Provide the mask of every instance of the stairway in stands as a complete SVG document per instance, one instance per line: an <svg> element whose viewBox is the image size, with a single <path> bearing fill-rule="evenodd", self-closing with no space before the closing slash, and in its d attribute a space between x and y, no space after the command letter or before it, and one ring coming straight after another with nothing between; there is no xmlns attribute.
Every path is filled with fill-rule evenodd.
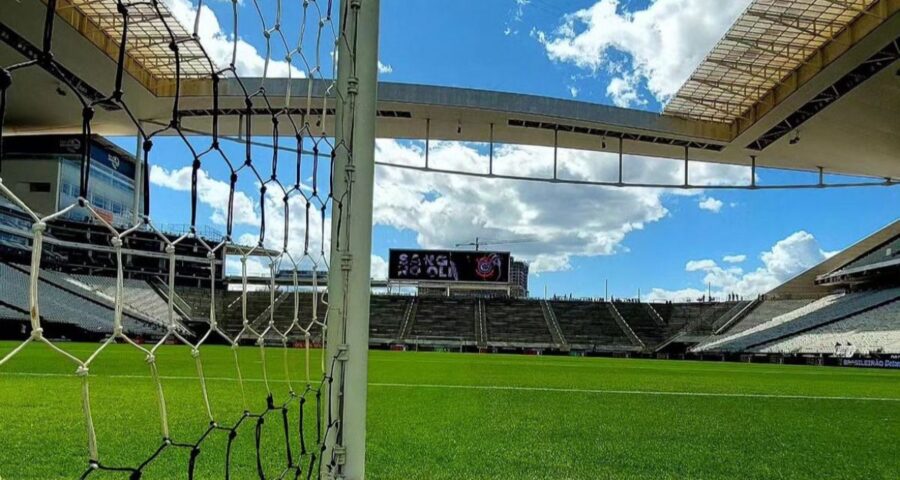
<svg viewBox="0 0 900 480"><path fill-rule="evenodd" d="M418 300L416 297L411 297L405 309L399 335L399 341L403 342L409 337L415 324L417 312Z"/></svg>
<svg viewBox="0 0 900 480"><path fill-rule="evenodd" d="M567 343L557 319L550 303L545 300L541 300L542 313L543 313L545 321L555 344L560 348L567 348Z"/></svg>
<svg viewBox="0 0 900 480"><path fill-rule="evenodd" d="M374 343L390 343L403 338L403 330L408 327L408 318L410 303L415 301L414 297L402 297L379 295L372 295L370 299L370 316L369 327L370 337Z"/></svg>
<svg viewBox="0 0 900 480"><path fill-rule="evenodd" d="M485 305L483 299L477 299L474 315L475 327L475 338L476 344L479 349L487 348L488 344L488 335L486 321Z"/></svg>
<svg viewBox="0 0 900 480"><path fill-rule="evenodd" d="M552 300L547 302L552 309L565 339L569 345L575 348L595 348L603 346L619 349L632 347L633 345L617 322L613 315L609 310L605 302Z"/></svg>
<svg viewBox="0 0 900 480"><path fill-rule="evenodd" d="M643 350L650 348L635 331L624 317L624 316L615 303L607 301L606 306L622 330L631 341L634 344L638 346Z"/></svg>

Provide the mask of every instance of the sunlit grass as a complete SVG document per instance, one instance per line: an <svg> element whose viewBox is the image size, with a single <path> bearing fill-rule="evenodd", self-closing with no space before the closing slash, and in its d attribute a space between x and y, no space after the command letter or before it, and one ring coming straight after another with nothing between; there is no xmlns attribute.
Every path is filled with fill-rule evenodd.
<svg viewBox="0 0 900 480"><path fill-rule="evenodd" d="M899 478L900 468L896 447L900 432L900 371L728 363L372 351L370 355L367 442L367 477L376 479L539 478ZM74 376L73 365L44 346L35 343L0 368L0 477L7 479L76 478L87 469L88 458L80 379ZM91 370L90 392L101 462L113 466L136 467L162 443L162 425L156 391L143 354L132 347L116 344L101 354ZM267 392L260 348L243 346L237 351L244 382L239 383L232 349L221 346L203 346L201 356L213 420L226 427L234 424L246 409L255 413L265 409ZM169 433L174 442L193 444L208 428L210 419L189 348L164 345L157 358L166 402ZM306 390L304 351L289 350L287 373L280 348L265 348L266 372L276 406L288 401L289 440L294 458L299 452L299 402L289 397L288 378L297 394ZM267 478L277 477L286 464L285 436L281 410L268 413L261 429L261 462ZM256 479L255 417L241 425L233 444L231 479ZM216 430L201 444L194 478L223 478L228 431ZM143 478L186 478L190 449L170 448L147 466ZM306 403L306 441L315 442L315 401ZM63 348L84 359L97 344L62 343ZM321 376L319 351L311 352L313 382ZM127 478L127 474L97 472L88 478ZM0 342L0 357L16 344Z"/></svg>

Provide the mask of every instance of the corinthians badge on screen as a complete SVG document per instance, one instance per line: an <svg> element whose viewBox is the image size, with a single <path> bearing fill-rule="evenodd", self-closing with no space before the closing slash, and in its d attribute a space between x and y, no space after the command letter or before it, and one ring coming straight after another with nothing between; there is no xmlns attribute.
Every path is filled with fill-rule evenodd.
<svg viewBox="0 0 900 480"><path fill-rule="evenodd" d="M488 281L495 281L499 279L501 273L502 263L500 256L495 253L488 254L490 255L481 256L476 258L476 265L475 274L482 279Z"/></svg>

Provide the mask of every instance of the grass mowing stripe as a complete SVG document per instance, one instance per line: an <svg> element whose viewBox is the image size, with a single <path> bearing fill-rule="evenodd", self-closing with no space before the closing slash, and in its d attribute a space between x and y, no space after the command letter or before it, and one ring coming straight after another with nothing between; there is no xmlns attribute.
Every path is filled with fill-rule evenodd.
<svg viewBox="0 0 900 480"><path fill-rule="evenodd" d="M433 388L518 391L551 392L626 395L682 396L752 398L781 399L819 400L900 402L900 398L872 397L826 396L771 394L735 393L691 392L667 391L623 390L588 389L545 387L498 386L472 385L423 384L382 383L369 383L368 386L385 387Z"/></svg>
<svg viewBox="0 0 900 480"><path fill-rule="evenodd" d="M731 393L697 392L629 390L590 389L547 387L506 386L484 385L423 384L399 383L388 383L370 382L368 386L381 387L430 388L518 391L531 392L584 393L591 394L624 395L688 396L707 397L757 398L780 399L823 400L854 401L900 402L900 398L871 397L828 396L777 394ZM0 375L44 377L66 377L77 378L76 374L50 373L11 372L0 372ZM139 375L93 375L97 378L145 379L151 376ZM168 376L162 375L158 378L167 380L197 381L199 377L183 376ZM204 377L211 381L237 381L236 378L224 377ZM266 380L255 378L244 378L244 381L261 383ZM288 383L288 380L269 379L273 383ZM291 383L305 383L302 381L292 380Z"/></svg>

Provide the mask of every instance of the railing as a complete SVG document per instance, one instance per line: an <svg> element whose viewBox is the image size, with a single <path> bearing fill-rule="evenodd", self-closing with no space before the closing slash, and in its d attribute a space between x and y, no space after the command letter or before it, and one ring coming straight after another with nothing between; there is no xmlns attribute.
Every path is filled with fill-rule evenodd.
<svg viewBox="0 0 900 480"><path fill-rule="evenodd" d="M250 323L253 328L260 332L262 332L266 327L270 313L275 311L286 299L292 296L293 292L289 290L285 290L272 302Z"/></svg>
<svg viewBox="0 0 900 480"><path fill-rule="evenodd" d="M172 295L173 305L176 312L185 320L193 319L192 307L175 292L173 290ZM148 283L164 300L168 301L169 287L159 278L154 276L150 278Z"/></svg>
<svg viewBox="0 0 900 480"><path fill-rule="evenodd" d="M714 331L714 335L719 335L725 332L757 307L763 301L762 297L758 297L753 300L720 327Z"/></svg>
<svg viewBox="0 0 900 480"><path fill-rule="evenodd" d="M399 341L404 341L409 335L413 327L417 310L417 297L412 297L408 304L404 313L404 317L399 334Z"/></svg>
<svg viewBox="0 0 900 480"><path fill-rule="evenodd" d="M647 348L646 344L639 338L612 302L608 302L607 305L614 318L619 325L629 338L643 349L646 350Z"/></svg>
<svg viewBox="0 0 900 480"><path fill-rule="evenodd" d="M552 307L547 300L541 300L542 313L555 343L560 346L565 346L567 343L557 319L552 309Z"/></svg>
<svg viewBox="0 0 900 480"><path fill-rule="evenodd" d="M643 304L649 313L652 318L656 321L659 326L664 327L666 326L666 322L653 306L649 303L643 303Z"/></svg>
<svg viewBox="0 0 900 480"><path fill-rule="evenodd" d="M488 337L486 327L486 313L483 299L478 299L476 303L475 318L475 324L476 344L480 347L487 347Z"/></svg>

